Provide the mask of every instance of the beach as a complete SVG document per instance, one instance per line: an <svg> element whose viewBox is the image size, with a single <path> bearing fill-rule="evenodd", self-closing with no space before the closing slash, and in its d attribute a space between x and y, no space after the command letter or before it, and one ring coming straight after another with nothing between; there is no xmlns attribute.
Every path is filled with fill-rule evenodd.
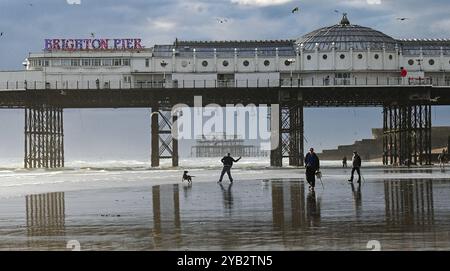
<svg viewBox="0 0 450 271"><path fill-rule="evenodd" d="M127 162L106 165L101 163L85 168L81 162L75 167L59 170L40 170L4 169L0 171L0 205L2 209L0 216L0 250L73 250L72 244L79 244L79 250L369 250L373 241L378 242L383 250L449 250L450 212L448 195L450 191L450 170L442 171L438 168L382 168L375 164L367 164L362 168L363 180L361 187L356 183L352 186L347 181L351 169L341 169L338 162L324 162L322 184L318 179L315 193L311 193L304 178L304 169L298 168L272 169L264 161L256 159L252 162L237 164L232 172L235 181L231 185L226 177L221 185L217 183L221 167L206 167L200 159L185 168L170 168L150 169L144 165L133 166ZM194 178L192 185L180 181L182 173L187 167Z"/></svg>

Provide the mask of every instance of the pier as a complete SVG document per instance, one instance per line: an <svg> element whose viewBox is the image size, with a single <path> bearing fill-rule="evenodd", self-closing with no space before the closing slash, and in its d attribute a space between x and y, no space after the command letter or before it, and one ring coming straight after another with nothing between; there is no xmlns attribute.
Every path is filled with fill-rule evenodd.
<svg viewBox="0 0 450 271"><path fill-rule="evenodd" d="M69 108L152 108L151 125L151 167L158 167L160 159L172 159L172 166L178 166L178 142L171 137L172 123L177 118L169 113L175 104L185 104L193 108L195 96L201 96L203 106L213 103L223 106L231 104L279 105L279 112L272 112L271 117L278 117L280 127L272 127L272 132L279 131L277 140L281 143L277 149L271 151L270 156L271 166L282 167L282 158L288 158L290 166L302 166L304 153L303 137L304 139L303 110L307 107L383 107L383 161L385 165L431 165L431 122L432 106L450 105L450 85L441 85L437 86L429 84L411 85L398 84L400 80L393 80L368 84L353 82L353 84L308 84L300 80L292 80L288 83L282 81L277 87L269 82L265 84L259 82L251 87L237 85L224 87L224 85L211 82L184 89L185 82L178 82L176 87L172 84L155 84L155 88L137 86L124 88L122 84L114 84L121 87L95 88L62 88L63 85L87 85L79 82L47 84L27 82L27 88L21 88L20 83L0 84L9 88L0 89L0 108L4 109L23 108L25 115L25 141L24 168L55 168L64 167L64 133L63 110Z"/></svg>

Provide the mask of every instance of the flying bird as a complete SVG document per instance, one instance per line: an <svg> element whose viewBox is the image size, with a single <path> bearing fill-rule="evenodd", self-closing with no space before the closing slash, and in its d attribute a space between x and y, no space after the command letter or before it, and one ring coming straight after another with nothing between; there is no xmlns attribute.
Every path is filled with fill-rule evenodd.
<svg viewBox="0 0 450 271"><path fill-rule="evenodd" d="M294 14L295 12L299 12L300 8L299 10L299 7L295 7L294 10L293 8L291 12Z"/></svg>
<svg viewBox="0 0 450 271"><path fill-rule="evenodd" d="M4 32L0 32L0 36L3 36Z"/></svg>
<svg viewBox="0 0 450 271"><path fill-rule="evenodd" d="M217 21L222 24L227 22L229 21L225 18L217 18Z"/></svg>
<svg viewBox="0 0 450 271"><path fill-rule="evenodd" d="M95 34L93 33L91 33L91 37L94 38L95 38Z"/></svg>
<svg viewBox="0 0 450 271"><path fill-rule="evenodd" d="M434 98L430 98L430 102L438 102L438 101L440 97L438 96Z"/></svg>
<svg viewBox="0 0 450 271"><path fill-rule="evenodd" d="M399 18L397 18L397 20L402 21L409 20L409 18L403 17Z"/></svg>

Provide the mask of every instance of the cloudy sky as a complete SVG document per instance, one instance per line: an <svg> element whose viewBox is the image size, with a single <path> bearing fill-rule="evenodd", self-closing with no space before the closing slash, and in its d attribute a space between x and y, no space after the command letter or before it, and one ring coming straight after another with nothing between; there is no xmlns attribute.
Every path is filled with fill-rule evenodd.
<svg viewBox="0 0 450 271"><path fill-rule="evenodd" d="M290 39L295 38L321 27L337 23L341 17L333 11L348 12L351 23L374 28L396 38L450 38L449 0L284 0L78 0L0 0L0 32L4 32L0 39L0 70L20 70L22 62L30 51L41 51L44 38L89 37L92 32L98 37L141 37L146 46L164 43L172 43L176 38L188 40ZM149 138L147 110L93 110L85 111L75 110L66 112L66 134L67 155L82 156L88 152L100 153L105 156L117 154L141 158L148 156ZM363 137L370 137L370 127L381 126L381 111L377 109L341 109L337 110L307 110L306 133L313 139L309 144L322 148L344 143L348 144ZM0 147L3 156L21 156L23 113L1 110L0 125L7 128L8 132L1 134L0 139L9 140L15 143ZM435 115L435 124L450 125L450 121L444 117L450 115L450 110L440 109ZM323 128L329 126L340 130L332 135ZM298 5L301 11L292 15L291 10ZM216 18L227 18L227 23L219 23ZM107 136L108 140L101 140L97 133ZM407 21L398 21L397 17L409 17ZM69 134L80 133L78 137L73 137ZM114 144L119 147L115 150L110 147ZM89 146L84 153L83 145ZM101 122L101 128L95 124Z"/></svg>

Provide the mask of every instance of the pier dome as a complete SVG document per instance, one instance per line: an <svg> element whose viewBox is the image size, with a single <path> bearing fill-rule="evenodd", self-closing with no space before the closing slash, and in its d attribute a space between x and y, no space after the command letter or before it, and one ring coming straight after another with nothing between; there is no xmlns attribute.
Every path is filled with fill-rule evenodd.
<svg viewBox="0 0 450 271"><path fill-rule="evenodd" d="M303 45L304 50L314 50L317 45L319 50L328 51L332 50L333 46L336 50L345 51L350 50L351 47L355 50L367 50L368 48L376 50L381 50L385 46L386 50L394 50L397 42L395 39L379 31L366 27L351 24L345 13L340 23L332 26L321 28L307 34L296 40L297 45L299 46Z"/></svg>

